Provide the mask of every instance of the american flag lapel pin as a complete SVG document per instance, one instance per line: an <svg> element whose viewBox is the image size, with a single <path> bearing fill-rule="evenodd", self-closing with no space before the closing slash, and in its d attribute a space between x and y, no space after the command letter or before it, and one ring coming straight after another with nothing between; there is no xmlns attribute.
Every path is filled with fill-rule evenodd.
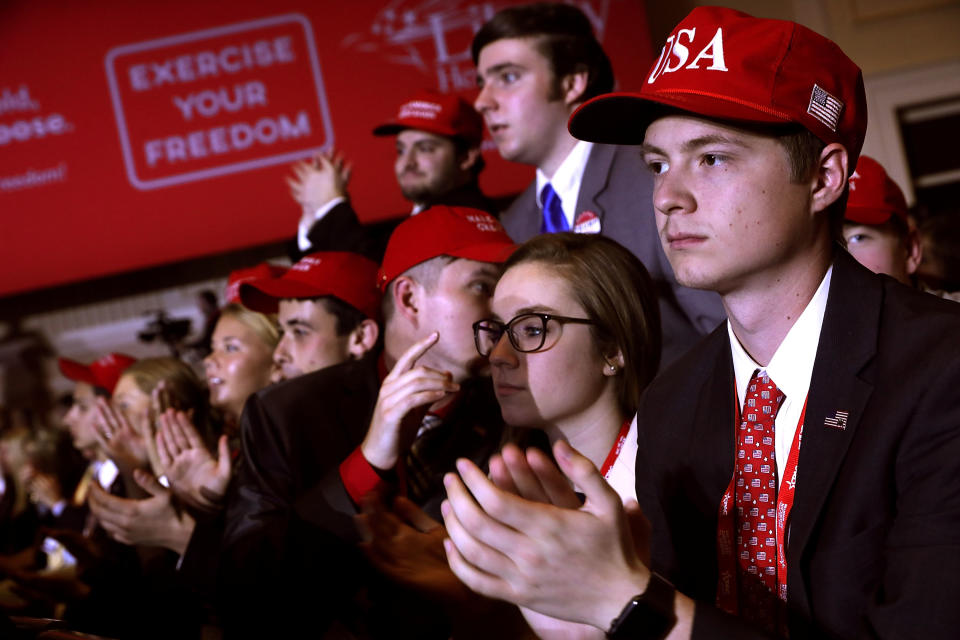
<svg viewBox="0 0 960 640"><path fill-rule="evenodd" d="M829 416L825 418L824 425L830 427L845 430L850 412L837 410L832 418Z"/></svg>

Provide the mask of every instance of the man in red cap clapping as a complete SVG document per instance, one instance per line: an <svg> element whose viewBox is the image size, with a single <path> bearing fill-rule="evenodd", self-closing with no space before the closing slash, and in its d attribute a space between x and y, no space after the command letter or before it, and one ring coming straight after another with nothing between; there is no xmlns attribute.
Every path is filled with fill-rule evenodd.
<svg viewBox="0 0 960 640"><path fill-rule="evenodd" d="M654 178L653 200L661 242L680 284L719 292L729 320L656 378L644 393L638 413L637 497L651 538L633 537L621 501L586 458L560 442L553 449L563 474L547 463L513 459L505 464L521 482L499 489L469 462L458 463L460 477L448 475L447 552L452 569L472 588L552 616L593 625L612 638L846 638L955 637L960 618L960 405L960 308L867 271L839 246L849 176L855 171L866 128L866 103L861 71L834 43L796 23L755 18L729 9L700 6L675 28L639 93L606 95L584 104L570 119L570 131L580 139L638 145ZM532 473L554 503L571 505L568 480L586 495L584 507L575 510L521 499Z"/></svg>
<svg viewBox="0 0 960 640"><path fill-rule="evenodd" d="M400 104L396 117L372 130L375 136L394 136L396 141L395 175L402 194L411 203L413 215L435 204L469 207L495 213L495 205L479 190L478 179L484 165L480 150L482 138L482 119L470 104L458 96L423 89ZM350 170L339 156L321 154L312 161L294 165L296 178L289 181L294 199L301 205L303 211L298 230L297 244L300 251L335 250L356 251L378 261L382 258L389 236L403 218L366 225L360 223L350 203L347 188Z"/></svg>

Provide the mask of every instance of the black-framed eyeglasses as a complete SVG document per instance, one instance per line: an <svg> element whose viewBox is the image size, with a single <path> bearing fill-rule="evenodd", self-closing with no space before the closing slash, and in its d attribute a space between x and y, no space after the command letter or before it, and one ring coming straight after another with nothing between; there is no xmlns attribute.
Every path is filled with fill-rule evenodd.
<svg viewBox="0 0 960 640"><path fill-rule="evenodd" d="M515 351L527 353L535 352L553 345L561 335L562 325L568 323L593 325L594 321L588 319L574 318L542 313L526 313L517 316L506 323L491 319L481 320L473 324L476 348L481 356L488 357L505 332Z"/></svg>

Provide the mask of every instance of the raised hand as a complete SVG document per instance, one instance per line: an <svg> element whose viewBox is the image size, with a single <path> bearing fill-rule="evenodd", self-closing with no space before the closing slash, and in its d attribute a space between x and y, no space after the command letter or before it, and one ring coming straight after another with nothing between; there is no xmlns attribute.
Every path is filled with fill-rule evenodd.
<svg viewBox="0 0 960 640"><path fill-rule="evenodd" d="M113 496L98 486L91 485L89 500L90 509L101 525L114 540L129 545L159 546L171 549L180 554L184 553L196 523L190 515L174 507L171 498L171 492L164 487L151 474L138 469L134 474L134 480L150 496L143 499L130 499Z"/></svg>
<svg viewBox="0 0 960 640"><path fill-rule="evenodd" d="M292 198L312 215L313 211L338 197L348 197L347 187L352 171L351 167L339 152L330 152L319 153L311 160L297 163L292 166L294 176L286 178Z"/></svg>
<svg viewBox="0 0 960 640"><path fill-rule="evenodd" d="M643 592L649 579L649 571L637 554L625 511L617 494L604 480L594 465L562 440L554 446L554 454L565 476L586 495L586 502L578 509L563 508L548 504L526 500L499 488L468 460L458 460L459 476L450 473L444 478L449 499L441 506L449 538L445 543L449 564L456 575L472 589L487 596L506 600L546 615L605 629L633 595Z"/></svg>
<svg viewBox="0 0 960 640"><path fill-rule="evenodd" d="M123 413L115 410L106 399L98 396L95 407L96 417L94 422L96 437L101 448L125 475L129 474L135 469L148 467L150 463L146 439L134 429Z"/></svg>
<svg viewBox="0 0 960 640"><path fill-rule="evenodd" d="M187 415L180 411L169 409L159 417L159 428L156 435L156 445L160 462L166 470L166 476L174 493L188 504L202 510L212 511L221 509L231 474L231 459L226 435L221 436L218 443L217 459L213 458Z"/></svg>
<svg viewBox="0 0 960 640"><path fill-rule="evenodd" d="M435 332L413 345L403 354L383 381L369 429L361 445L362 454L370 464L381 469L392 469L402 453L406 451L414 438L424 414L429 406L458 391L460 386L454 382L450 373L416 365L417 360L425 354L439 339L439 334Z"/></svg>

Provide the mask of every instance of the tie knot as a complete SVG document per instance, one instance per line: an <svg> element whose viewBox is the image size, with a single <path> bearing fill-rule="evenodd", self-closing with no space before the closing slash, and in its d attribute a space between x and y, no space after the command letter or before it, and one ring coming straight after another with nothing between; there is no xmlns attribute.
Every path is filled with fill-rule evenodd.
<svg viewBox="0 0 960 640"><path fill-rule="evenodd" d="M748 407L765 407L762 412L775 416L780 406L785 399L785 395L776 385L766 372L767 371L756 370L750 380L748 384L746 396L746 403Z"/></svg>

